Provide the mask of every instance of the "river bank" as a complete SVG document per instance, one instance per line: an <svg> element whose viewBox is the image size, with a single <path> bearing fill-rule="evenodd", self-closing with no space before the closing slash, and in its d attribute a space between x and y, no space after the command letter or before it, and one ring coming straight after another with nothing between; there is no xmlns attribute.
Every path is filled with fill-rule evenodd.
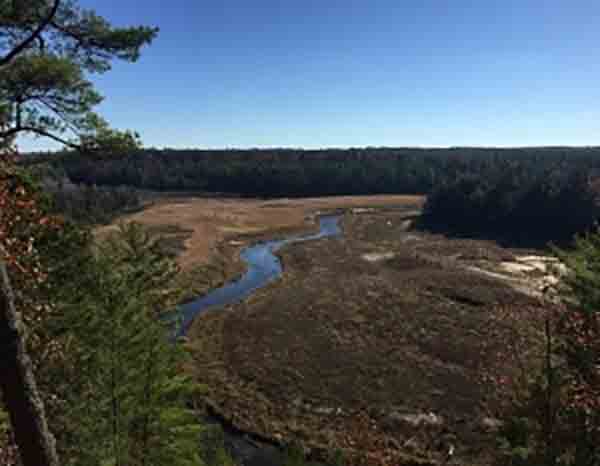
<svg viewBox="0 0 600 466"><path fill-rule="evenodd" d="M206 297L211 291L241 277L246 271L245 263L239 253L249 246L267 240L315 234L319 216L326 212L349 210L357 212L367 212L386 205L404 205L414 209L420 207L424 198L417 196L352 196L321 199L263 201L252 200L179 198L160 200L142 212L118 220L136 221L146 225L153 232L164 236L163 245L175 255L183 269L182 278L191 285L188 297ZM216 423L224 428L226 446L240 464L272 464L279 464L282 457L281 448L290 439L277 439L244 433L213 411L205 420L209 423ZM203 239L202 248L194 248L193 244L199 233L211 233Z"/></svg>
<svg viewBox="0 0 600 466"><path fill-rule="evenodd" d="M241 250L240 257L245 266L245 270L241 277L228 282L221 287L212 290L208 293L181 306L179 313L181 324L179 335L184 336L194 320L202 313L214 308L219 308L242 301L268 284L280 278L283 271L282 263L276 255L281 248L290 246L300 243L338 236L342 233L339 224L340 215L332 214L326 214L317 217L318 229L314 233L297 234L284 237L280 239L273 239L258 242L248 246Z"/></svg>
<svg viewBox="0 0 600 466"><path fill-rule="evenodd" d="M295 439L314 451L330 451L340 448L359 465L366 454L372 464L437 464L450 448L470 464L486 464L486 454L495 446L495 439L486 426L486 420L493 419L493 403L488 403L483 377L488 370L514 371L508 359L500 362L495 358L507 339L522 329L503 325L500 309L541 306L537 300L499 280L469 271L468 266L509 262L520 254L486 241L454 240L409 230L416 211L406 207L347 212L343 219L345 236L294 245L279 252L287 269L282 278L240 302L200 316L192 325L189 344L195 359L189 370L210 387L205 401L233 427L279 442Z"/></svg>
<svg viewBox="0 0 600 466"><path fill-rule="evenodd" d="M210 389L203 400L226 430L227 445L241 460L279 458L276 445L298 442L318 457L339 449L355 464L437 464L451 448L459 460L483 465L496 440L489 427L494 424L494 405L488 401L489 389L482 381L488 372L513 373L516 362L509 357L498 364L497 352L523 329L503 321L507 309L533 309L541 305L535 293L527 293L514 284L530 284L531 269L539 276L539 252L510 250L486 241L456 240L412 230L411 225L418 214L422 199L402 197L400 205L381 204L381 199L353 198L341 207L344 236L285 247L278 252L286 271L281 278L237 302L210 310L195 320L187 341L194 358L186 370ZM264 228L236 231L216 220L222 233L211 239L213 247L201 267L214 266L207 274L216 281L204 283L201 295L244 273L245 267L238 253L256 241L315 231L317 215L328 209L315 209L315 205L334 207L333 199L302 205L282 201L257 201L252 215L279 212L278 220ZM158 215L141 216L152 227L172 232L177 256L189 253L188 240L192 237L193 223L164 224L157 221ZM175 222L179 199L171 210L173 217L162 217ZM283 213L300 208L290 219Z"/></svg>

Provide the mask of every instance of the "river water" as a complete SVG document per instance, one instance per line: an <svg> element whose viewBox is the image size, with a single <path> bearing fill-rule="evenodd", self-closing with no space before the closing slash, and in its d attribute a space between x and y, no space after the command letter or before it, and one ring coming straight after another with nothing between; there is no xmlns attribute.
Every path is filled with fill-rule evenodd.
<svg viewBox="0 0 600 466"><path fill-rule="evenodd" d="M204 296L186 304L180 307L178 316L179 326L178 337L185 335L195 317L209 308L222 306L241 301L280 276L283 270L281 262L275 254L280 248L286 245L328 237L340 235L341 231L339 224L340 215L332 215L319 217L319 231L314 234L302 236L298 235L284 239L261 242L243 249L240 256L247 266L247 270L242 277L210 292Z"/></svg>
<svg viewBox="0 0 600 466"><path fill-rule="evenodd" d="M281 276L283 269L281 262L275 254L280 248L286 245L340 235L342 232L339 225L340 214L319 217L319 231L314 234L302 236L298 235L283 239L257 243L242 250L241 257L247 265L247 270L240 279L228 283L210 292L206 295L180 307L178 315L178 326L177 337L183 336L187 333L194 318L209 308L214 308L241 301L249 296L254 292ZM230 454L239 462L246 465L255 466L262 466L282 464L283 456L279 449L271 444L255 439L248 435L235 430L232 426L213 416L207 416L205 422L212 424L219 424L223 429L225 437L225 445Z"/></svg>

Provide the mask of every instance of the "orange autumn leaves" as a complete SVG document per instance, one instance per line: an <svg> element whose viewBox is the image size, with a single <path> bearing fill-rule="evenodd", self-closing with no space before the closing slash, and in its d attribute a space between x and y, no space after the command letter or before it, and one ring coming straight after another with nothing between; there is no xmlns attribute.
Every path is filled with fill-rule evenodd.
<svg viewBox="0 0 600 466"><path fill-rule="evenodd" d="M0 260L6 263L11 271L15 272L19 275L42 281L44 277L36 253L36 240L45 229L58 227L58 220L47 216L43 207L40 194L36 189L29 175L22 171L16 163L15 156L3 154L0 158Z"/></svg>

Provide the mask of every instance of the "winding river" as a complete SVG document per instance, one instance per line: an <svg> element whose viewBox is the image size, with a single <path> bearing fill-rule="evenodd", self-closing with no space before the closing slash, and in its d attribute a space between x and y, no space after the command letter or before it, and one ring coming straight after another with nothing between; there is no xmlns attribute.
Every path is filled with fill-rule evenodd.
<svg viewBox="0 0 600 466"><path fill-rule="evenodd" d="M242 260L246 263L247 269L241 278L227 283L203 296L180 307L178 314L178 330L175 337L185 336L195 317L208 309L226 305L241 301L249 296L254 292L281 276L283 269L281 262L275 253L282 247L286 245L340 235L342 231L339 225L340 215L328 215L319 217L319 229L317 233L303 236L297 235L284 239L261 242L245 248L241 253ZM222 419L208 414L205 419L207 423L220 425L224 432L226 448L236 460L249 465L279 464L283 461L280 450L266 439L258 439L249 434L237 430L231 425Z"/></svg>
<svg viewBox="0 0 600 466"><path fill-rule="evenodd" d="M247 270L240 279L230 282L210 292L206 295L180 307L179 314L180 327L177 336L184 336L188 330L195 317L209 308L227 305L243 300L281 275L283 270L281 262L275 254L277 250L286 245L328 237L340 235L341 231L339 224L340 215L327 215L319 218L319 231L314 234L303 236L298 235L284 239L261 242L243 249L241 253L241 257L247 265Z"/></svg>

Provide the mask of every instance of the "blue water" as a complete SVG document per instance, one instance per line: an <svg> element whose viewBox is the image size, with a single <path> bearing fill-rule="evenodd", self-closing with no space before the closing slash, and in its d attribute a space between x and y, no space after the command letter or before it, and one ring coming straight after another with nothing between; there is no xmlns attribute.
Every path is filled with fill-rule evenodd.
<svg viewBox="0 0 600 466"><path fill-rule="evenodd" d="M286 239L269 241L256 244L242 250L241 257L247 265L247 270L240 279L230 282L200 298L180 307L178 316L179 326L178 336L185 335L195 317L209 308L225 305L241 301L257 290L280 276L283 270L281 262L274 253L282 247L289 244L340 235L341 231L339 224L340 215L320 217L319 222L320 229L318 233L305 236L294 236Z"/></svg>

